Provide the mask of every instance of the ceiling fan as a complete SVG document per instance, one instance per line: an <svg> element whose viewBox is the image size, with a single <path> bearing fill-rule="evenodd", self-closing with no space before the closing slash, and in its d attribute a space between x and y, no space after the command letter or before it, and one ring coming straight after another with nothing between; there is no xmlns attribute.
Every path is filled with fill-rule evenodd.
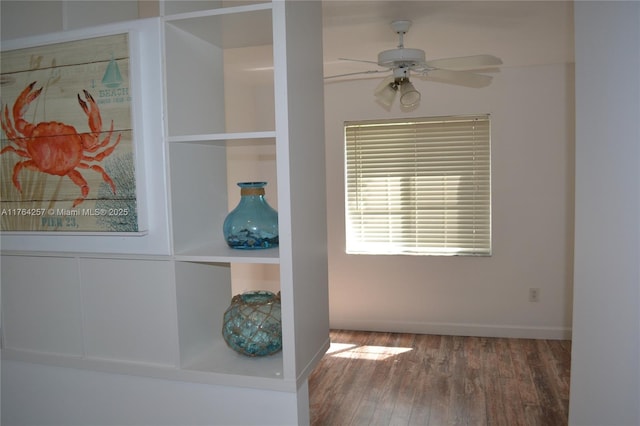
<svg viewBox="0 0 640 426"><path fill-rule="evenodd" d="M491 76L468 71L500 66L502 62L500 58L487 54L431 60L426 61L424 50L404 47L404 36L408 31L412 22L408 20L398 20L391 23L391 27L399 35L399 43L397 48L383 51L379 53L377 62L371 61L341 58L343 60L375 64L384 69L377 69L336 75L325 77L327 79L363 74L384 73L391 71L391 75L383 80L374 92L377 100L386 108L390 108L399 90L400 94L400 102L403 107L408 108L415 106L419 103L421 95L409 80L411 71L421 77L425 77L435 81L477 88L489 85L492 80Z"/></svg>

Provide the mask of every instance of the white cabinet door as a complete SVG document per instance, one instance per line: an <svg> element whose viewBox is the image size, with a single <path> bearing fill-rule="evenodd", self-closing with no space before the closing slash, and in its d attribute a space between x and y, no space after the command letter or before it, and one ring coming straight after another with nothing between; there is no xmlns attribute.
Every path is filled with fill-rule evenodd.
<svg viewBox="0 0 640 426"><path fill-rule="evenodd" d="M92 358L135 361L153 364L177 365L177 329L176 322L175 289L173 282L173 266L170 261L151 260L100 259L80 259L80 274L82 278L82 289L85 341L87 357Z"/></svg>
<svg viewBox="0 0 640 426"><path fill-rule="evenodd" d="M80 285L76 259L70 258L25 256L2 256L1 274L2 288L3 348L78 356L83 354L81 319Z"/></svg>

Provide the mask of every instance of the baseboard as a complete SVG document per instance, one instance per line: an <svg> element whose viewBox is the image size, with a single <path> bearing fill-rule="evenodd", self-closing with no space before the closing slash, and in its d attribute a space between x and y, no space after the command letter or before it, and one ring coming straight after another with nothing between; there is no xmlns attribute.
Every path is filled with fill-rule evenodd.
<svg viewBox="0 0 640 426"><path fill-rule="evenodd" d="M371 331L407 333L464 336L487 337L520 338L531 339L571 340L572 331L570 327L517 326L485 324L443 323L390 322L352 320L346 319L331 319L331 329L337 329Z"/></svg>

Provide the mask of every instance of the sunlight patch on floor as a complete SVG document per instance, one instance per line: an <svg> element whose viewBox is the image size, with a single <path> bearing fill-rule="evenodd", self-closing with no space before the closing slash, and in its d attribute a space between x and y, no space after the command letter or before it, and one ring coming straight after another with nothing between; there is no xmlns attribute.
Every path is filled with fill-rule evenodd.
<svg viewBox="0 0 640 426"><path fill-rule="evenodd" d="M412 348L404 347L371 346L368 345L360 346L354 344L336 343L332 342L328 351L327 354L335 357L368 360L383 360L412 350Z"/></svg>
<svg viewBox="0 0 640 426"><path fill-rule="evenodd" d="M331 354L348 350L356 347L357 345L353 344L337 343L331 342L330 347L326 353L327 354Z"/></svg>

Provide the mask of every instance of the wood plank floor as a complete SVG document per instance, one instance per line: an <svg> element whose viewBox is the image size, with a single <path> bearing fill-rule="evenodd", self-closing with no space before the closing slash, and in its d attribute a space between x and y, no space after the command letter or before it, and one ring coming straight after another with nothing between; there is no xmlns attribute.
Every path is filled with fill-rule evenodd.
<svg viewBox="0 0 640 426"><path fill-rule="evenodd" d="M425 425L434 426L453 425L558 426L567 424L568 412L571 343L566 341L469 337L365 332L336 330L331 332L332 347L309 378L309 387L312 425L346 426L351 425Z"/></svg>

